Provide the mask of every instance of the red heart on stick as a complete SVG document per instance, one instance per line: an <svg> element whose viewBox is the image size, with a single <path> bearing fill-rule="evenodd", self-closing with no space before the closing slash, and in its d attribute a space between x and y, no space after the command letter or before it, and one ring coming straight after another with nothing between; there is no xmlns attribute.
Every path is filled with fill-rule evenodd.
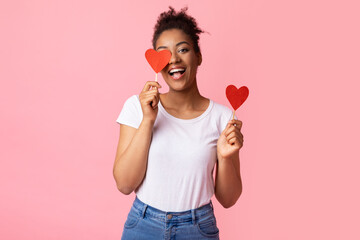
<svg viewBox="0 0 360 240"><path fill-rule="evenodd" d="M158 52L153 49L149 49L145 52L145 56L150 65L155 72L158 73L169 63L171 56L171 52L168 50L163 50Z"/></svg>
<svg viewBox="0 0 360 240"><path fill-rule="evenodd" d="M233 85L229 85L226 89L226 96L232 106L234 110L236 110L244 103L247 98L249 94L249 89L245 86L243 86L238 89L237 88L237 87Z"/></svg>

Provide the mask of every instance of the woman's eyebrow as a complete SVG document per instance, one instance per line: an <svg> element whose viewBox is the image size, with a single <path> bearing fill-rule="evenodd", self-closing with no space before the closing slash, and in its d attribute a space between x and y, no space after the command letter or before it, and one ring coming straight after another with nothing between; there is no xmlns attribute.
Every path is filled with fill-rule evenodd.
<svg viewBox="0 0 360 240"><path fill-rule="evenodd" d="M163 46L159 46L156 50L158 50L162 48L166 49L168 47Z"/></svg>
<svg viewBox="0 0 360 240"><path fill-rule="evenodd" d="M190 45L188 42L184 41L180 42L175 45L178 46L185 43L186 44Z"/></svg>
<svg viewBox="0 0 360 240"><path fill-rule="evenodd" d="M188 42L184 41L180 42L175 45L178 46L182 44L186 44L190 45ZM166 49L168 47L164 46L159 46L156 50L162 49L162 48Z"/></svg>

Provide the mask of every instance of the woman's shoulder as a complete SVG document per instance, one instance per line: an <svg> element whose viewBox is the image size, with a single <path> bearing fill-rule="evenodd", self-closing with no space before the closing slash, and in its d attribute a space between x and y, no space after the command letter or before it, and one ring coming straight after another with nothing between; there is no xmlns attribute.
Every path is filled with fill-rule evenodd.
<svg viewBox="0 0 360 240"><path fill-rule="evenodd" d="M142 120L143 115L140 102L138 98L138 95L135 94L127 97L124 103L121 111L117 120L118 123L128 125L135 128L138 128Z"/></svg>
<svg viewBox="0 0 360 240"><path fill-rule="evenodd" d="M132 105L134 105L135 106L140 104L139 96L138 94L135 94L128 96L125 101L125 104Z"/></svg>
<svg viewBox="0 0 360 240"><path fill-rule="evenodd" d="M134 102L139 101L139 95L138 94L134 94L130 96L129 96L126 101Z"/></svg>
<svg viewBox="0 0 360 240"><path fill-rule="evenodd" d="M216 113L225 114L223 113L227 114L232 113L232 109L227 106L226 105L211 99L210 99L213 103L213 109Z"/></svg>
<svg viewBox="0 0 360 240"><path fill-rule="evenodd" d="M135 110L136 108L136 111L140 112L141 108L140 99L139 101L139 96L138 94L134 94L132 95L127 97L124 103L124 107L122 108L129 109L133 109ZM142 114L142 111L141 112Z"/></svg>
<svg viewBox="0 0 360 240"><path fill-rule="evenodd" d="M211 118L214 119L217 125L219 135L220 134L226 126L228 122L228 121L232 119L233 112L234 111L224 104L213 100L211 100L213 103L213 107L211 113Z"/></svg>

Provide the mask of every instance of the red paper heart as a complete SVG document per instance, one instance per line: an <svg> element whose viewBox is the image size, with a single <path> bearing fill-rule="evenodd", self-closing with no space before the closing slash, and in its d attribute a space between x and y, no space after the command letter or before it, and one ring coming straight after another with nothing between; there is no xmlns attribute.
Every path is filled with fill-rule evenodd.
<svg viewBox="0 0 360 240"><path fill-rule="evenodd" d="M237 88L237 87L233 85L229 85L226 89L226 94L227 98L232 106L234 110L236 110L244 103L247 98L249 94L249 89L245 86L243 86L238 89Z"/></svg>
<svg viewBox="0 0 360 240"><path fill-rule="evenodd" d="M171 52L168 50L163 50L158 52L153 49L149 49L145 52L145 56L150 65L155 72L158 73L169 63L171 56Z"/></svg>

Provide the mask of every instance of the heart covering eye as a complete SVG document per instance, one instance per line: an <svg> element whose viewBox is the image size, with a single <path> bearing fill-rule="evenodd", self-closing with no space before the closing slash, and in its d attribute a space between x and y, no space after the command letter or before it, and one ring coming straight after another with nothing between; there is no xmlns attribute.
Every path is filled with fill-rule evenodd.
<svg viewBox="0 0 360 240"><path fill-rule="evenodd" d="M234 110L236 110L244 103L247 98L249 94L249 89L245 86L243 86L238 89L237 88L237 87L233 85L229 85L226 89L226 96L232 106Z"/></svg>
<svg viewBox="0 0 360 240"><path fill-rule="evenodd" d="M156 73L158 73L169 63L171 56L171 52L168 50L162 50L158 52L153 49L149 49L145 52L145 56L148 62L152 68Z"/></svg>

